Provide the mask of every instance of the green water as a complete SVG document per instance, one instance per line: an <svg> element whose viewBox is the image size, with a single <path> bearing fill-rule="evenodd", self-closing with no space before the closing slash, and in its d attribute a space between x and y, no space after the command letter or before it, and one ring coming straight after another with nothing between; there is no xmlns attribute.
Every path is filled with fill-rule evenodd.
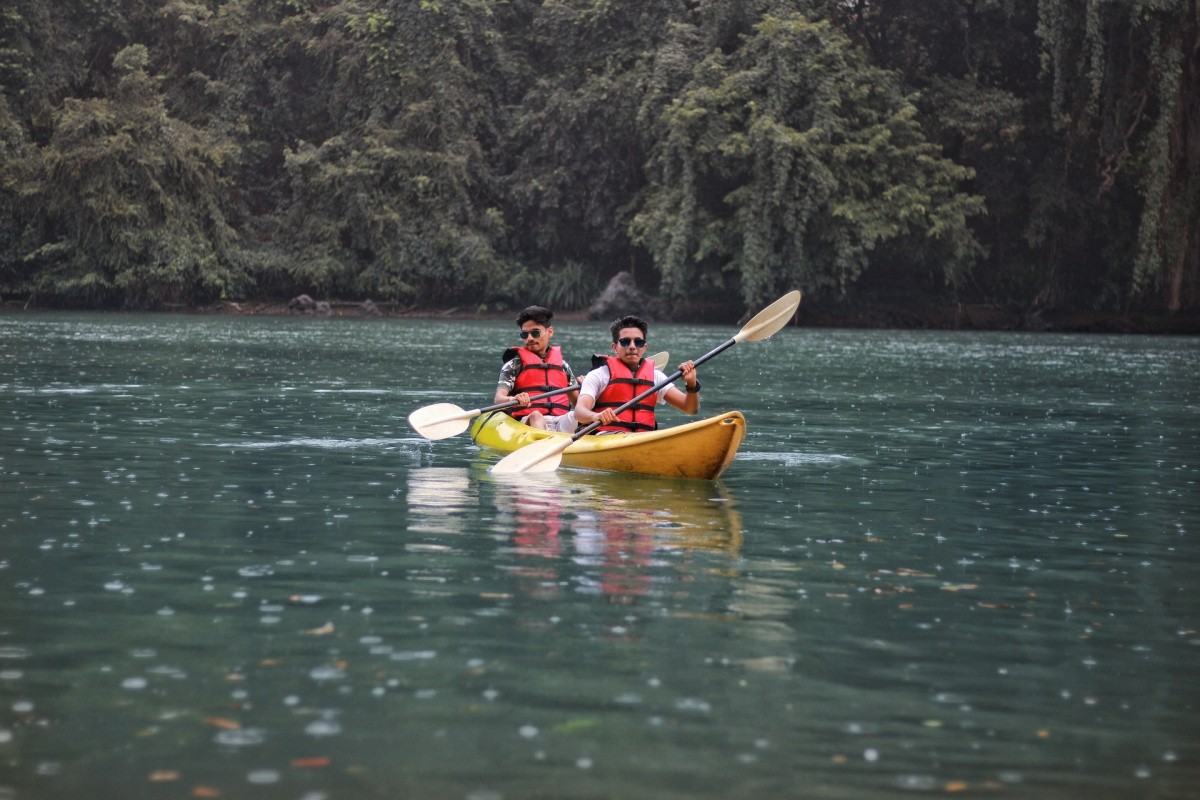
<svg viewBox="0 0 1200 800"><path fill-rule="evenodd" d="M720 482L663 481L562 470L550 476L498 480L467 436L426 443L406 426L410 410L434 402L489 404L502 349L516 342L512 323L66 315L0 315L0 798L429 798L885 798L928 795L1071 798L1195 798L1200 781L1200 554L1200 343L1196 339L787 329L768 342L741 344L702 367L704 412L741 409L749 435ZM654 326L648 349L671 351L673 363L705 353L735 332L718 326ZM606 342L603 324L561 324L556 338L577 370Z"/></svg>

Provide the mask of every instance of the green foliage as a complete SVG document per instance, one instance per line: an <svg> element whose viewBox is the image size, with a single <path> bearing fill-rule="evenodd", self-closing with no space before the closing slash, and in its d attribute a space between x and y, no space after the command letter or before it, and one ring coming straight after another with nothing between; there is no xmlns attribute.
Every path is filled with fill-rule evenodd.
<svg viewBox="0 0 1200 800"><path fill-rule="evenodd" d="M914 297L957 297L1030 309L1058 305L1194 309L1200 297L1200 77L1192 50L1199 24L1185 0L975 0L741 0L602 0L135 0L8 0L0 10L0 291L44 302L141 307L251 293L269 300L302 291L430 304L520 304L533 286L550 291L558 307L580 306L616 270L634 269L641 284L697 306L738 297L751 308L794 285L816 294L879 295L903 284Z"/></svg>
<svg viewBox="0 0 1200 800"><path fill-rule="evenodd" d="M891 246L890 260L899 258L901 244L912 263L940 263L946 281L955 282L980 253L966 220L982 211L982 200L957 191L970 172L941 157L915 121L916 111L887 73L867 66L846 39L828 24L792 16L765 18L735 53L713 53L695 65L690 83L663 113L662 143L654 154L655 176L633 228L662 266L664 290L673 297L685 297L695 285L738 288L747 307L757 307L790 286L843 293L863 274L875 250Z"/></svg>
<svg viewBox="0 0 1200 800"><path fill-rule="evenodd" d="M147 49L137 44L120 52L113 64L120 76L112 97L67 101L55 116L51 139L38 155L34 179L22 189L24 202L35 211L29 225L36 244L22 258L31 269L10 291L29 292L51 301L71 304L118 303L131 307L155 307L167 303L210 299L240 291L244 282L236 236L223 215L227 185L223 167L236 148L167 116L155 80L143 70L148 60Z"/></svg>
<svg viewBox="0 0 1200 800"><path fill-rule="evenodd" d="M549 307L561 310L577 310L585 308L591 304L602 289L600 281L596 273L580 262L569 261L558 268L549 270L547 274L535 278L535 283L539 288L540 296L545 297L545 302Z"/></svg>

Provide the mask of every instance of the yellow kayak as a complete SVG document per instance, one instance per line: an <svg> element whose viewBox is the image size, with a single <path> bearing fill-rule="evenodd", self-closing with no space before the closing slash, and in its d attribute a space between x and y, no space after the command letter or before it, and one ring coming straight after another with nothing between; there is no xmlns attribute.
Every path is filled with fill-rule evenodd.
<svg viewBox="0 0 1200 800"><path fill-rule="evenodd" d="M563 451L562 462L564 466L595 470L636 473L661 477L715 479L729 466L745 435L745 420L740 412L732 411L706 419L656 431L584 436ZM569 438L568 434L543 431L532 428L501 412L477 417L471 427L471 437L481 446L507 453L546 438Z"/></svg>

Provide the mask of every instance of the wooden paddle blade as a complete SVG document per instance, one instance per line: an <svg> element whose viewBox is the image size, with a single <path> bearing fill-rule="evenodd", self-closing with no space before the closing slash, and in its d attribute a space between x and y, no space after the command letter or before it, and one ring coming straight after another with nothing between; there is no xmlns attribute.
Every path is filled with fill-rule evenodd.
<svg viewBox="0 0 1200 800"><path fill-rule="evenodd" d="M647 357L647 360L651 361L656 369L663 370L667 366L670 356L668 351L663 351Z"/></svg>
<svg viewBox="0 0 1200 800"><path fill-rule="evenodd" d="M737 342L750 341L760 341L768 338L781 329L789 322L796 312L802 298L802 294L798 289L786 294L758 313L733 337Z"/></svg>
<svg viewBox="0 0 1200 800"><path fill-rule="evenodd" d="M555 471L561 462L562 454L574 441L570 436L543 439L521 448L511 453L492 466L490 472L496 475L509 475L529 473L543 473Z"/></svg>
<svg viewBox="0 0 1200 800"><path fill-rule="evenodd" d="M477 410L467 411L452 403L439 403L420 408L409 414L408 421L411 427L419 434L428 440L438 440L451 437L463 432L469 427L470 419L477 414Z"/></svg>

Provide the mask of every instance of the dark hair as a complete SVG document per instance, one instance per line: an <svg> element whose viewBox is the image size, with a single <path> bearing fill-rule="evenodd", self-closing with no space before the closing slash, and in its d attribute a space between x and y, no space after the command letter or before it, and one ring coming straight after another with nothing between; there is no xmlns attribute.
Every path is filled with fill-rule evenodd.
<svg viewBox="0 0 1200 800"><path fill-rule="evenodd" d="M533 305L524 309L519 315L516 320L516 325L521 326L528 321L533 321L541 325L546 326L550 325L553 316L553 312L542 306Z"/></svg>
<svg viewBox="0 0 1200 800"><path fill-rule="evenodd" d="M632 315L627 315L613 322L610 326L610 331L613 343L618 341L620 330L625 328L636 327L642 332L642 338L648 338L648 326L646 322L639 317Z"/></svg>

